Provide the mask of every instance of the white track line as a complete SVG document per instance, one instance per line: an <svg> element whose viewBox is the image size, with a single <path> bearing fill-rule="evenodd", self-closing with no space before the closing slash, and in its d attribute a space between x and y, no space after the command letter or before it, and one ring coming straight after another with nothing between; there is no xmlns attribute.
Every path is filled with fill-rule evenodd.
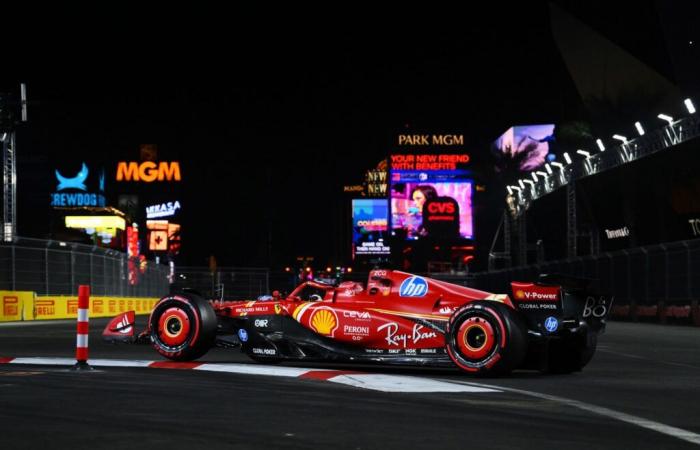
<svg viewBox="0 0 700 450"><path fill-rule="evenodd" d="M486 388L495 388L503 391L516 393L528 396L555 402L580 409L589 412L628 423L698 445L700 445L700 435L691 431L667 425L625 413L575 400L565 398L536 392L512 388L498 386L494 386L478 383L454 381L456 383Z"/></svg>
<svg viewBox="0 0 700 450"><path fill-rule="evenodd" d="M377 374L346 374L331 378L327 381L344 384L361 388L386 392L421 392L425 393L436 392L500 392L500 388L490 387L483 387L459 384L418 377Z"/></svg>
<svg viewBox="0 0 700 450"><path fill-rule="evenodd" d="M21 327L30 326L51 325L76 323L76 319L62 319L58 320L44 320L22 321L4 322L0 322L0 328L7 327Z"/></svg>
<svg viewBox="0 0 700 450"><path fill-rule="evenodd" d="M285 377L299 377L314 369L278 366L269 366L253 364L212 364L206 363L194 368L194 370L232 373L250 375L276 376Z"/></svg>

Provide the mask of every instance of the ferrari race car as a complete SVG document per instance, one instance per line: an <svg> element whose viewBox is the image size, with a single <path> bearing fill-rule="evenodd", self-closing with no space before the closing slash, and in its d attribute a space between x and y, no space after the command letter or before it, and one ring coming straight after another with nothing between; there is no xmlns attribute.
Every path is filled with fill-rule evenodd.
<svg viewBox="0 0 700 450"><path fill-rule="evenodd" d="M595 351L598 334L603 333L612 298L590 293L588 283L578 279L542 275L535 283L512 282L513 296L490 293L438 280L394 270L372 270L366 286L356 282L343 282L336 286L310 281L301 284L285 298L277 294L250 301L206 300L192 291L168 295L158 302L149 317L146 331L134 336L135 313L129 311L116 317L105 327L104 338L113 341L150 342L159 354L174 361L187 361L199 358L214 346L239 348L252 359L259 362L308 361L350 362L457 367L466 372L483 375L508 373L514 369L527 368L563 373L581 370L591 359Z"/></svg>

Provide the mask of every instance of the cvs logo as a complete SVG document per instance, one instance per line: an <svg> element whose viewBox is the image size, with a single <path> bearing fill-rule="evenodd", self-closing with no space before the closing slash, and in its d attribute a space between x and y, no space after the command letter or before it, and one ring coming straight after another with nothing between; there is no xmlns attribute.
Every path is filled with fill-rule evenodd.
<svg viewBox="0 0 700 450"><path fill-rule="evenodd" d="M435 202L428 204L428 212L435 214L454 214L456 211L455 204L451 202Z"/></svg>

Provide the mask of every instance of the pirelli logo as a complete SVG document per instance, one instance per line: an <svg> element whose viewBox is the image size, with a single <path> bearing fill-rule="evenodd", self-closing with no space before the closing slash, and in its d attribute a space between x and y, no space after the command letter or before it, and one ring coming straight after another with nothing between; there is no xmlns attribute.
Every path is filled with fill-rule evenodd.
<svg viewBox="0 0 700 450"><path fill-rule="evenodd" d="M55 311L55 300L48 299L46 300L35 300L35 314L38 318L38 316L54 316L56 312Z"/></svg>
<svg viewBox="0 0 700 450"><path fill-rule="evenodd" d="M67 314L77 314L78 312L78 300L76 299L70 299L72 300L68 300L66 304L67 306L66 310Z"/></svg>
<svg viewBox="0 0 700 450"><path fill-rule="evenodd" d="M19 313L19 301L18 297L14 296L7 296L3 298L3 314L5 317L10 316L17 316Z"/></svg>

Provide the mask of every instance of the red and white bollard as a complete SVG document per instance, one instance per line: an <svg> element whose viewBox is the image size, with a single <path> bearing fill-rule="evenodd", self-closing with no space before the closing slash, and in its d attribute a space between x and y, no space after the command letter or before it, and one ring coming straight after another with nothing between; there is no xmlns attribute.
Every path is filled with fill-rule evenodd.
<svg viewBox="0 0 700 450"><path fill-rule="evenodd" d="M73 370L92 370L88 363L88 346L89 324L89 307L90 287L87 285L80 285L78 292L78 306L77 329L76 352L76 363L73 367Z"/></svg>

